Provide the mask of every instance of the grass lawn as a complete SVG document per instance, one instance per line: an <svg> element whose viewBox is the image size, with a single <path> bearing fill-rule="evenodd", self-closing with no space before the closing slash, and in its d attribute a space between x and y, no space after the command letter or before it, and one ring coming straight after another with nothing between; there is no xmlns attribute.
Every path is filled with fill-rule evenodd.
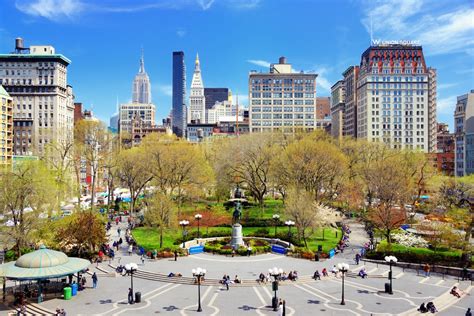
<svg viewBox="0 0 474 316"><path fill-rule="evenodd" d="M340 230L333 228L325 228L324 240L322 239L323 233L323 229L318 229L311 235L307 239L309 250L317 250L317 245L323 245L323 252L327 252L331 249L334 248L341 238L341 234ZM147 250L159 249L159 233L156 228L142 227L132 230L132 235L139 245L142 246ZM176 247L173 242L182 236L182 229L168 229L164 231L163 240L163 247L171 248ZM222 232L231 235L231 227L201 227L201 233ZM243 227L243 236L249 236L254 235L255 231L264 229L266 227ZM278 227L278 233L287 232L287 227ZM269 230L269 237L274 237L274 228L272 227L267 229ZM187 231L197 231L197 228L191 227ZM292 231L294 234L295 230L293 227Z"/></svg>

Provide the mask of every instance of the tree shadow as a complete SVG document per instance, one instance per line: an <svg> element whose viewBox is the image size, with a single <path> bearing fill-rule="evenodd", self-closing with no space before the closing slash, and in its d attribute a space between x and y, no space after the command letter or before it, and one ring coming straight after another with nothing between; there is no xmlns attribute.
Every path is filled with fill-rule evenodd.
<svg viewBox="0 0 474 316"><path fill-rule="evenodd" d="M107 299L105 300L100 300L99 303L102 304L109 304L113 302L111 299Z"/></svg>

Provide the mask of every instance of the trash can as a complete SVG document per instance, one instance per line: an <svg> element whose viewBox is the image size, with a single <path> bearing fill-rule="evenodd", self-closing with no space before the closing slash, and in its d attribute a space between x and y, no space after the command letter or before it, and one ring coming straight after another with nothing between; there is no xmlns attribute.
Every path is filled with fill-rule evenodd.
<svg viewBox="0 0 474 316"><path fill-rule="evenodd" d="M385 293L390 293L391 291L390 287L390 283L385 283Z"/></svg>
<svg viewBox="0 0 474 316"><path fill-rule="evenodd" d="M71 287L65 287L63 290L63 295L65 300L70 300L72 296L72 291Z"/></svg>
<svg viewBox="0 0 474 316"><path fill-rule="evenodd" d="M78 285L77 283L73 283L71 286L71 292L72 296L76 296L78 291Z"/></svg>
<svg viewBox="0 0 474 316"><path fill-rule="evenodd" d="M319 261L319 256L317 252L315 255L315 261Z"/></svg>
<svg viewBox="0 0 474 316"><path fill-rule="evenodd" d="M135 292L135 303L140 303L141 301L141 292Z"/></svg>

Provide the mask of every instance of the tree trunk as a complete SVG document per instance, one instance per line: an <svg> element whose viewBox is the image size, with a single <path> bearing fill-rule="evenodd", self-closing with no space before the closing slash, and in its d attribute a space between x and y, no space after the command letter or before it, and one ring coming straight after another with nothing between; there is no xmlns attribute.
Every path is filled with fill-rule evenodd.
<svg viewBox="0 0 474 316"><path fill-rule="evenodd" d="M160 225L160 248L164 247L163 246L163 225Z"/></svg>
<svg viewBox="0 0 474 316"><path fill-rule="evenodd" d="M323 242L325 239L325 227L323 227L322 236Z"/></svg>
<svg viewBox="0 0 474 316"><path fill-rule="evenodd" d="M306 240L305 229L302 229L302 237L304 242L305 248L308 248L307 242Z"/></svg>
<svg viewBox="0 0 474 316"><path fill-rule="evenodd" d="M391 231L392 230L388 229L386 231L386 236L388 245L391 245Z"/></svg>

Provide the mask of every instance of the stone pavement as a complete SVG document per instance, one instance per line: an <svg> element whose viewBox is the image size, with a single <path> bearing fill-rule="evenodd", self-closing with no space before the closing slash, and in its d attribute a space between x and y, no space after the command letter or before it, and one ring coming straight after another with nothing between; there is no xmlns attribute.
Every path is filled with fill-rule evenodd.
<svg viewBox="0 0 474 316"><path fill-rule="evenodd" d="M354 273L364 266L370 276L380 276L366 279L345 277L345 295L346 305L340 305L342 280L333 276L316 281L307 279L303 282L290 282L279 287L278 296L287 301L287 315L401 315L416 315L416 308L423 302L434 301L439 307L441 315L464 315L466 308L472 306L473 301L471 295L466 295L459 299L454 299L447 294L453 285L458 285L462 290L471 289L470 282L460 282L456 279L433 275L428 278L418 275L413 271L404 271L400 268L394 266L394 295L389 295L383 292L388 272L388 266L369 263L355 265L353 258L359 246L365 242L363 227L353 223L349 223L352 232L349 246L344 253L326 261L317 262L272 254L247 257L228 257L216 255L202 254L179 258L176 263L173 259L147 260L143 266L138 255L129 256L125 247L115 259L113 265L136 262L141 270L164 274L171 272L180 273L187 277L191 277L191 269L199 267L207 269L206 279L219 279L225 274L251 280L257 279L260 272L266 273L270 267L278 267L286 271L297 270L300 276L312 275L315 269L329 268L340 262L347 262ZM40 305L44 308L52 310L59 306L66 309L69 315L140 315L163 314L188 315L197 313L197 286L154 281L152 277L146 279L134 277L134 290L142 292L142 303L127 305L127 291L131 281L129 276L116 276L108 263L101 263L98 268L91 264L91 269L99 273L98 289L87 289L69 301L59 299L49 300ZM270 283L263 285L254 285L247 287L238 287L231 284L228 292L221 285L201 286L203 315L275 315L270 306L273 294ZM112 239L118 238L114 224L110 234Z"/></svg>

